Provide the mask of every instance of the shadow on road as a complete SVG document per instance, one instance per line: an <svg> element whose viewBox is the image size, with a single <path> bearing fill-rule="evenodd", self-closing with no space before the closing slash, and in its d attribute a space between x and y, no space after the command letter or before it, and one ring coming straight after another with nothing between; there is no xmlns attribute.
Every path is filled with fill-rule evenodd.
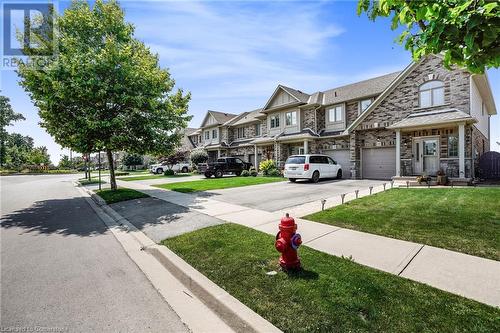
<svg viewBox="0 0 500 333"><path fill-rule="evenodd" d="M26 233L57 234L68 236L73 235L84 237L97 235L105 233L107 229L95 213L83 198L72 198L68 199L54 199L35 202L31 207L15 211L11 213L3 215L0 224L2 229L16 228L15 227L24 229Z"/></svg>

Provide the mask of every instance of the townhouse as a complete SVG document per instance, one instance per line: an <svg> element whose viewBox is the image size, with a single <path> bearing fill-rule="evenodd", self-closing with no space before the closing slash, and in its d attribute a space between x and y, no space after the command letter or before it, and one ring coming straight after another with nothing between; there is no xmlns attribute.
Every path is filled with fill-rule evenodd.
<svg viewBox="0 0 500 333"><path fill-rule="evenodd" d="M435 175L440 169L452 178L471 178L476 174L478 158L490 148L490 117L497 113L487 75L473 75L466 71L456 68L449 70L444 67L440 56L429 56L409 65L401 71L324 91L309 94L279 84L262 108L240 114L236 114L208 111L199 129L191 133L189 137L195 147L204 147L212 160L225 155L237 156L257 166L262 159L274 159L281 166L291 154L317 153L326 154L342 165L344 178L359 179L363 178L388 179L394 177L426 174Z"/></svg>

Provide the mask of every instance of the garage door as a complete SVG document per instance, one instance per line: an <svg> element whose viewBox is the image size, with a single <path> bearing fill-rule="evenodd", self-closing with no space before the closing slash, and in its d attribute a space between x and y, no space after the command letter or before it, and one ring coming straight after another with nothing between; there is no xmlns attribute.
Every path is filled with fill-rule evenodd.
<svg viewBox="0 0 500 333"><path fill-rule="evenodd" d="M342 174L344 179L350 179L351 177L350 166L350 150L326 150L325 149L324 154L329 156L333 159L339 164L341 165L342 169Z"/></svg>
<svg viewBox="0 0 500 333"><path fill-rule="evenodd" d="M362 150L362 178L373 179L390 179L396 174L395 155L395 148L366 148Z"/></svg>

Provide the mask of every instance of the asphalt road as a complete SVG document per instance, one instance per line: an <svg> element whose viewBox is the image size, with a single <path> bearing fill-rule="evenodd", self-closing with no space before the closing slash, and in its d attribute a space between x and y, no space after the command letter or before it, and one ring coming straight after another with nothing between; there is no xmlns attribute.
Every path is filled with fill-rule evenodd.
<svg viewBox="0 0 500 333"><path fill-rule="evenodd" d="M123 332L188 332L186 328L175 313L126 254L120 245L72 184L72 180L79 176L57 175L38 176L16 176L0 177L1 195L1 308L0 327L2 331L10 327L27 328L42 327L63 332L100 332L104 331Z"/></svg>
<svg viewBox="0 0 500 333"><path fill-rule="evenodd" d="M322 180L317 183L311 183L307 181L299 181L292 183L287 181L253 186L207 191L200 195L209 196L217 200L272 212L295 206L345 193L353 192L357 189L366 189L370 186L378 186L389 181L369 180Z"/></svg>

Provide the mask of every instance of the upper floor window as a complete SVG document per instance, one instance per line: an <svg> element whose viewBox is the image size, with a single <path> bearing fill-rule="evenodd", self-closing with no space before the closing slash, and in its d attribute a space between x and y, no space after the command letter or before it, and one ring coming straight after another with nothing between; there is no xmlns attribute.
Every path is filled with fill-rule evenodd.
<svg viewBox="0 0 500 333"><path fill-rule="evenodd" d="M212 132L212 138L217 138L218 134L217 133L217 129L213 129Z"/></svg>
<svg viewBox="0 0 500 333"><path fill-rule="evenodd" d="M210 138L210 132L208 131L203 132L205 133L205 140L209 140Z"/></svg>
<svg viewBox="0 0 500 333"><path fill-rule="evenodd" d="M255 136L260 136L261 134L261 124L255 124Z"/></svg>
<svg viewBox="0 0 500 333"><path fill-rule="evenodd" d="M297 124L297 112L295 111L291 112L286 112L285 115L285 120L286 126L293 126Z"/></svg>
<svg viewBox="0 0 500 333"><path fill-rule="evenodd" d="M238 128L237 129L237 136L238 140L239 138L243 138L245 137L244 132L244 127L240 127Z"/></svg>
<svg viewBox="0 0 500 333"><path fill-rule="evenodd" d="M419 106L423 108L427 107L436 106L444 104L444 83L441 81L434 80L436 81L430 81L423 84L419 87Z"/></svg>
<svg viewBox="0 0 500 333"><path fill-rule="evenodd" d="M359 104L359 114L363 112L369 107L372 102L372 99L363 99L365 100L361 100Z"/></svg>
<svg viewBox="0 0 500 333"><path fill-rule="evenodd" d="M340 105L328 109L328 118L329 122L339 122L343 121L343 107Z"/></svg>
<svg viewBox="0 0 500 333"><path fill-rule="evenodd" d="M280 122L279 113L278 115L274 115L270 117L270 127L272 128L276 128L280 127Z"/></svg>

